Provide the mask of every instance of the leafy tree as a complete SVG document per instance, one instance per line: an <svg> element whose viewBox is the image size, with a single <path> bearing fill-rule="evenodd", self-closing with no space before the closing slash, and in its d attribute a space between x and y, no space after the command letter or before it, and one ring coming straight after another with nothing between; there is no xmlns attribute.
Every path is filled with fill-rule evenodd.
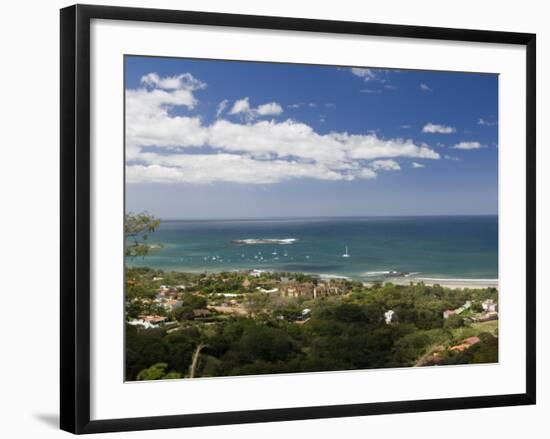
<svg viewBox="0 0 550 439"><path fill-rule="evenodd" d="M464 319L459 315L452 314L448 318L444 323L444 327L450 329L462 327L464 326Z"/></svg>
<svg viewBox="0 0 550 439"><path fill-rule="evenodd" d="M199 309L204 309L207 305L207 299L201 296L190 294L186 294L182 300L182 306L177 308L174 312L174 316L177 320L181 321L192 318L194 310Z"/></svg>
<svg viewBox="0 0 550 439"><path fill-rule="evenodd" d="M130 319L136 319L140 315L143 313L143 307L140 301L131 301L126 304L126 314L129 320Z"/></svg>
<svg viewBox="0 0 550 439"><path fill-rule="evenodd" d="M268 303L269 303L270 299L268 295L263 293L251 293L246 295L246 301L245 305L247 310L250 315L255 316L265 308Z"/></svg>
<svg viewBox="0 0 550 439"><path fill-rule="evenodd" d="M182 299L182 306L191 308L192 309L198 309L205 308L207 305L207 300L205 297L191 294L186 294Z"/></svg>
<svg viewBox="0 0 550 439"><path fill-rule="evenodd" d="M139 256L143 257L149 254L153 248L146 242L150 233L154 232L160 224L160 220L145 212L138 214L129 213L125 214L124 232L126 244L125 251L125 256L133 258Z"/></svg>
<svg viewBox="0 0 550 439"><path fill-rule="evenodd" d="M481 341L480 345L475 345L473 348L472 363L493 363L498 362L498 339L490 334L488 333L483 333L479 335Z"/></svg>
<svg viewBox="0 0 550 439"><path fill-rule="evenodd" d="M167 363L157 363L146 369L140 371L137 376L137 380L149 380L172 379L176 379L181 378L181 374L173 371L166 373Z"/></svg>
<svg viewBox="0 0 550 439"><path fill-rule="evenodd" d="M291 340L286 332L280 329L259 325L255 325L246 329L242 337L235 347L247 355L253 360L259 359L270 362L287 359L292 351L292 344Z"/></svg>
<svg viewBox="0 0 550 439"><path fill-rule="evenodd" d="M443 358L443 364L451 365L452 364L460 364L493 363L498 362L498 339L487 332L479 334L480 342L461 352L446 352Z"/></svg>

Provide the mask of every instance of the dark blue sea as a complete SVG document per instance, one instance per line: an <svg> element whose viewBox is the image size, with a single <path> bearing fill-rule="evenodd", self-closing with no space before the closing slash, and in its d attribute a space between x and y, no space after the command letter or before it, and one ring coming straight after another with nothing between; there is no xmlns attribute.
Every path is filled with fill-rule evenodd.
<svg viewBox="0 0 550 439"><path fill-rule="evenodd" d="M437 216L431 217L292 218L252 220L162 220L159 229L150 236L148 242L162 244L162 248L147 257L126 261L130 266L147 266L169 270L196 272L214 272L249 269L301 272L331 276L343 276L365 281L394 276L394 272L420 278L465 279L498 279L498 216Z"/></svg>

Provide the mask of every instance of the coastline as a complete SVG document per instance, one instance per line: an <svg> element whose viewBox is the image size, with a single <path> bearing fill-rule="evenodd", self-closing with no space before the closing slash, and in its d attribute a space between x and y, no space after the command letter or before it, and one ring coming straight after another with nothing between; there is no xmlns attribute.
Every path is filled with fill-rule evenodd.
<svg viewBox="0 0 550 439"><path fill-rule="evenodd" d="M364 276L357 277L353 276L331 273L316 273L301 271L291 271L288 273L299 274L318 277L323 280L340 279L358 281L368 287L378 284L384 284L391 283L397 285L407 286L411 284L416 284L423 283L427 286L433 286L438 285L446 288L455 289L477 289L494 288L498 289L499 283L499 279L455 278L441 278L405 275L405 276L388 277L365 280ZM182 273L198 274L202 273L209 274L218 274L225 271L232 272L244 272L269 273L286 272L270 268L256 268L234 269L225 270L222 268L215 270L204 270L194 269L187 267L168 267L159 269L166 271L172 271ZM387 273L382 271L379 273ZM415 275L420 273L414 273Z"/></svg>
<svg viewBox="0 0 550 439"><path fill-rule="evenodd" d="M439 285L446 288L455 289L477 289L494 288L498 289L499 283L498 279L463 279L419 277L410 278L409 276L404 278L394 278L385 280L383 283L392 283L398 285L408 285L412 282L414 284L423 283L428 286Z"/></svg>

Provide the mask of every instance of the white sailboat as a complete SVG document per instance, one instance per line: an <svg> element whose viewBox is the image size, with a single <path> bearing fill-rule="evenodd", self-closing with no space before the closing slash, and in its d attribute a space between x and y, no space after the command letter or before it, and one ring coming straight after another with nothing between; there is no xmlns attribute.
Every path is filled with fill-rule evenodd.
<svg viewBox="0 0 550 439"><path fill-rule="evenodd" d="M345 247L345 252L342 256L342 257L347 258L351 257L350 256L350 254L348 252L348 246Z"/></svg>

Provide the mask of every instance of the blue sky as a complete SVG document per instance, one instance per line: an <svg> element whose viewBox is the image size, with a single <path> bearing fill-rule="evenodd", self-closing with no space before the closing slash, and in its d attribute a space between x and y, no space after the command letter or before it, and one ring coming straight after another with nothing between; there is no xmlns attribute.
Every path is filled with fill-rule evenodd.
<svg viewBox="0 0 550 439"><path fill-rule="evenodd" d="M460 73L204 60L126 56L126 209L133 212L148 211L162 218L231 218L299 216L497 214L498 207L498 76L491 74Z"/></svg>

